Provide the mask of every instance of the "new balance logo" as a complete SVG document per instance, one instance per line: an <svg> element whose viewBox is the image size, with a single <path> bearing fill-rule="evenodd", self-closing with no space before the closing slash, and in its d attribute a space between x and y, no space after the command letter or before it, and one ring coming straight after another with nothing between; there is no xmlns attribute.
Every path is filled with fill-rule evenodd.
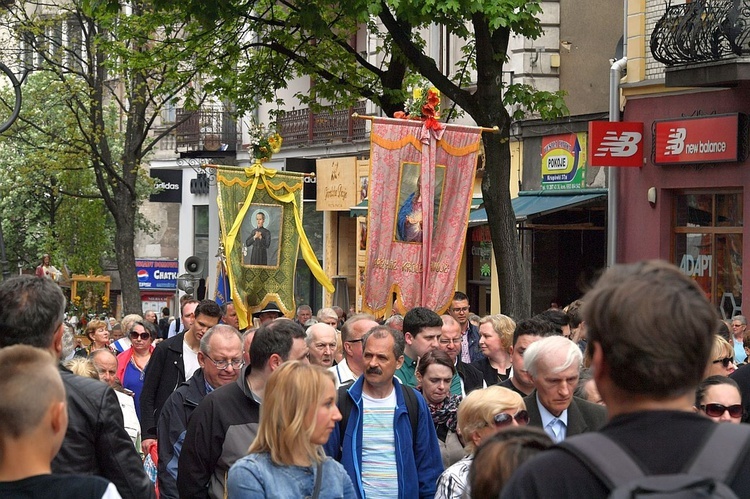
<svg viewBox="0 0 750 499"><path fill-rule="evenodd" d="M664 156L675 155L680 155L683 151L685 146L686 130L685 128L670 128L668 137L667 138L667 144L665 149Z"/></svg>
<svg viewBox="0 0 750 499"><path fill-rule="evenodd" d="M609 155L612 157L629 157L635 155L638 151L638 145L642 138L642 134L638 132L623 132L618 136L617 131L607 131L603 139L594 156L601 157Z"/></svg>

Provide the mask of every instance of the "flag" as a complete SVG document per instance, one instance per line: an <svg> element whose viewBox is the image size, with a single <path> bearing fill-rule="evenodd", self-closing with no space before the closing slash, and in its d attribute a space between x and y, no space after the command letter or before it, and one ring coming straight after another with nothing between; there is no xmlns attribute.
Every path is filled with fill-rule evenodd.
<svg viewBox="0 0 750 499"><path fill-rule="evenodd" d="M368 221L368 236L363 308L377 316L382 316L391 304L393 292L400 306L407 310L417 306L423 306L442 313L449 305L454 292L468 225L476 163L481 137L481 128L434 124L421 121L375 118L371 133L371 164Z"/></svg>
<svg viewBox="0 0 750 499"><path fill-rule="evenodd" d="M291 172L283 172L263 167L259 161L248 168L217 167L218 207L226 259L226 266L233 302L239 318L241 328L246 327L248 315L260 310L271 301L275 302L286 316L292 317L295 310L294 289L296 265L299 251L315 277L329 292L333 292L333 285L320 266L305 234L302 224L302 202L303 174Z"/></svg>

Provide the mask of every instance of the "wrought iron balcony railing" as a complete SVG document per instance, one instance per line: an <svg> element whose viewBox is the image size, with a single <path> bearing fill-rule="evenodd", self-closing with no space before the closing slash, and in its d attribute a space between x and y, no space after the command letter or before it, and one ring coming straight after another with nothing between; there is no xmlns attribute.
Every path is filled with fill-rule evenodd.
<svg viewBox="0 0 750 499"><path fill-rule="evenodd" d="M654 58L668 66L699 62L716 61L750 54L750 0L698 0L687 3L668 7L665 13L657 23L651 37L650 48Z"/></svg>
<svg viewBox="0 0 750 499"><path fill-rule="evenodd" d="M176 109L176 121L180 123L176 130L176 147L179 152L214 151L236 151L239 141L236 121L231 113L222 108L214 107L203 107L197 110Z"/></svg>
<svg viewBox="0 0 750 499"><path fill-rule="evenodd" d="M309 109L303 109L288 111L279 117L278 123L284 146L310 144L337 141L348 142L366 138L365 120L352 118L352 113L364 114L366 110L365 103L361 102L353 107L346 110L335 110L331 108L312 114Z"/></svg>

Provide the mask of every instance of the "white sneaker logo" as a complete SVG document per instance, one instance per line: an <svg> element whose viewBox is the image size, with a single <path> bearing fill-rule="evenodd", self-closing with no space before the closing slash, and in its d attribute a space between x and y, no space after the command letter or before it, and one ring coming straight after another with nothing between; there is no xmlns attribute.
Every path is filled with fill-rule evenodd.
<svg viewBox="0 0 750 499"><path fill-rule="evenodd" d="M594 156L601 157L605 156L609 153L613 157L629 157L635 155L638 150L638 145L642 138L642 134L638 132L623 132L618 136L616 131L607 131L603 139Z"/></svg>
<svg viewBox="0 0 750 499"><path fill-rule="evenodd" d="M682 153L685 147L686 129L684 128L670 128L665 152L664 153L665 156L674 155L678 155Z"/></svg>

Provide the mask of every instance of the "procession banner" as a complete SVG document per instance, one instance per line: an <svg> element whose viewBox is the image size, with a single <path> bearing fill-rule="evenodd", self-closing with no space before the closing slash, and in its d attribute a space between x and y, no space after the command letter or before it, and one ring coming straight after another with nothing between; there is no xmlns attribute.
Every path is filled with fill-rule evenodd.
<svg viewBox="0 0 750 499"><path fill-rule="evenodd" d="M363 309L381 317L391 305L392 295L396 294L397 308L408 310L416 306L423 306L441 313L447 309L454 292L467 229L477 159L482 129L441 124L433 121L374 118L371 133L371 164L369 190L368 235Z"/></svg>
<svg viewBox="0 0 750 499"><path fill-rule="evenodd" d="M214 301L220 306L221 306L231 300L231 295L229 283L229 278L226 271L226 268L221 259L217 263L216 283L214 297Z"/></svg>
<svg viewBox="0 0 750 499"><path fill-rule="evenodd" d="M218 205L231 294L242 328L247 327L248 312L251 314L264 308L270 301L274 301L286 316L293 316L295 309L294 293L295 273L299 249L316 279L331 293L334 289L332 284L321 268L305 234L302 224L301 197L304 175L264 168L259 161L248 168L217 167Z"/></svg>

